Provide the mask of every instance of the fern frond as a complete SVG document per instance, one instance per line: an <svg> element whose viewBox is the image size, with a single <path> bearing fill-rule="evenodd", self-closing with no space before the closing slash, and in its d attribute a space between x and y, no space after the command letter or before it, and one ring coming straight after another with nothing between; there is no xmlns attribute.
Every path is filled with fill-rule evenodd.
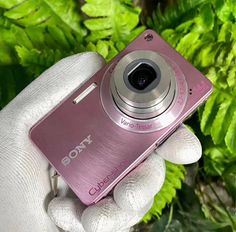
<svg viewBox="0 0 236 232"><path fill-rule="evenodd" d="M224 1L220 0L215 0L214 3L216 14L220 20L224 22L231 21L235 18L236 14L235 9L236 11L236 7L235 4L236 4L235 0L228 0Z"/></svg>
<svg viewBox="0 0 236 232"><path fill-rule="evenodd" d="M236 98L236 90L235 86L236 82L236 70L233 64L235 64L236 58L235 47L236 49L236 40L235 43L231 45L231 44L228 45L231 49L228 54L222 53L224 58L215 60L216 64L210 67L209 71L206 75L212 80L215 86L215 90L214 93L206 104L202 113L201 118L201 129L205 135L211 135L213 142L217 145L223 142L226 146L229 151L236 157L236 131L235 127L236 103L235 96Z"/></svg>
<svg viewBox="0 0 236 232"><path fill-rule="evenodd" d="M127 43L131 41L141 33L144 29L144 27L137 27L139 20L139 16L141 9L133 6L132 0L121 1L117 0L87 0L83 6L82 11L87 14L90 18L84 21L85 26L90 30L90 34L88 35L87 40L92 42L96 42L100 40L108 39L116 42L120 41L124 43Z"/></svg>
<svg viewBox="0 0 236 232"><path fill-rule="evenodd" d="M205 146L204 155L204 169L207 174L213 176L222 176L222 175L225 171L229 167L233 164L232 163L236 162L236 156L231 154L229 150L227 149L226 145L222 143L223 144L215 145L212 141L208 141L208 146Z"/></svg>
<svg viewBox="0 0 236 232"><path fill-rule="evenodd" d="M188 19L193 18L198 12L198 7L206 3L210 2L210 0L179 0L174 4L168 7L163 11L161 10L160 5L157 8L153 13L152 17L148 22L149 27L153 28L154 29L159 32L160 32L167 28L174 28L184 22Z"/></svg>
<svg viewBox="0 0 236 232"><path fill-rule="evenodd" d="M19 65L14 65L10 66L0 66L0 110L11 100L24 88L32 81L32 77L31 77L26 73L24 68L23 68Z"/></svg>
<svg viewBox="0 0 236 232"><path fill-rule="evenodd" d="M8 18L13 24L20 25L21 27L53 25L61 26L62 25L82 35L84 32L80 24L81 20L79 14L76 13L76 6L75 1L71 0L59 0L55 1L45 0L11 0L7 1L3 0L0 0L0 7L5 8L4 16Z"/></svg>
<svg viewBox="0 0 236 232"><path fill-rule="evenodd" d="M55 49L57 50L51 49L45 49L37 50L36 48L30 49L20 46L16 46L16 50L20 60L20 64L26 68L27 72L30 76L35 77L39 76L43 71L62 58L73 54L75 52L64 52L63 50Z"/></svg>
<svg viewBox="0 0 236 232"><path fill-rule="evenodd" d="M154 199L154 202L152 207L147 213L142 220L146 222L150 221L153 217L157 217L158 218L162 215L162 211L166 206L167 205L171 203L173 199L176 195L176 189L180 189L182 184L182 182L185 176L185 171L186 173L184 166L180 165L176 165L166 161L166 176L165 181L162 188L161 189L157 194Z"/></svg>
<svg viewBox="0 0 236 232"><path fill-rule="evenodd" d="M61 49L69 51L76 49L81 45L82 39L85 32L81 25L81 20L79 15L76 11L76 3L72 0L67 1L65 0L54 1L40 0L32 0L20 1L12 0L6 1L0 0L0 7L2 7L0 13L0 34L1 32L0 44L4 49L1 51L2 55L0 59L0 65L7 65L17 63L17 55L14 46L19 45L31 49L35 48L39 50L44 49Z"/></svg>
<svg viewBox="0 0 236 232"><path fill-rule="evenodd" d="M119 51L123 49L125 46L125 44L121 42L118 44L119 43L113 44L115 43L111 40L107 41L108 40L100 40L96 43L89 42L86 48L86 50L91 51L97 52L101 55L108 61L109 61L115 56L119 53Z"/></svg>
<svg viewBox="0 0 236 232"><path fill-rule="evenodd" d="M75 0L59 0L55 1L43 0L0 0L0 69L11 70L11 66L16 67L22 66L26 68L27 74L24 68L20 70L25 73L21 75L21 81L27 80L27 76L35 77L47 68L54 64L55 61L73 53L84 51L83 41L83 37L86 31L81 24L81 17L78 13L77 4ZM2 71L0 80L4 80L4 84L1 82L2 87L0 99L0 104L2 107L14 97L17 92L14 86L25 87L25 85L21 85L18 80L19 76L14 72L7 71L7 77ZM3 87L7 89L7 91L3 90Z"/></svg>

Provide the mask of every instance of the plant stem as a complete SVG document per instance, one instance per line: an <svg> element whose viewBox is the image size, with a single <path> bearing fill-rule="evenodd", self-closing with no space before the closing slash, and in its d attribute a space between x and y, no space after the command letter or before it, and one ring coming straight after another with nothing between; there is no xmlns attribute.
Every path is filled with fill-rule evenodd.
<svg viewBox="0 0 236 232"><path fill-rule="evenodd" d="M173 215L173 204L171 204L169 217L168 220L168 222L165 228L166 230L168 228L172 221Z"/></svg>
<svg viewBox="0 0 236 232"><path fill-rule="evenodd" d="M235 230L236 229L236 225L234 221L226 207L218 195L213 187L209 181L208 183L212 191L216 197L223 208L225 212L228 216L232 224L232 226Z"/></svg>
<svg viewBox="0 0 236 232"><path fill-rule="evenodd" d="M229 218L231 222L233 228L236 229L236 225L228 210L225 205L220 198L211 184L206 177L204 173L205 172L201 172L201 173L206 181L206 182L210 187L213 193L216 197L222 207Z"/></svg>

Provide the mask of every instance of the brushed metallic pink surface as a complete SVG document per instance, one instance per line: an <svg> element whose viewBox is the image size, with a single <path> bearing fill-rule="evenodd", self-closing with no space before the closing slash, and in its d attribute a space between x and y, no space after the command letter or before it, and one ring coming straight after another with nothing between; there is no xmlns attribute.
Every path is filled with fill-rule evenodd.
<svg viewBox="0 0 236 232"><path fill-rule="evenodd" d="M84 204L90 204L95 203L108 194L117 183L129 172L142 161L194 111L201 104L205 101L212 91L212 86L209 80L205 77L178 53L158 35L153 30L146 30L124 50L94 75L91 79L78 89L37 123L30 131L30 137L35 144L63 178ZM175 71L177 86L176 96L174 102L166 112L154 119L145 121L131 118L119 111L113 101L109 87L111 74L115 66L124 55L135 50L151 50L160 53L172 66ZM78 95L94 82L98 85L96 88L77 105L72 102ZM71 154L72 159L68 165L63 165L62 158ZM90 135L92 142L88 143L80 143ZM152 40L148 41L144 39L147 34L151 34L153 36ZM188 94L191 88L192 95Z"/></svg>

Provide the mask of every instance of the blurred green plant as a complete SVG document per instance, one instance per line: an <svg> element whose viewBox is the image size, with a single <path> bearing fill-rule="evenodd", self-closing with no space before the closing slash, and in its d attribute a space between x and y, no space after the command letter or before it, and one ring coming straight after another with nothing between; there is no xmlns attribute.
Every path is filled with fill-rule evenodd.
<svg viewBox="0 0 236 232"><path fill-rule="evenodd" d="M166 232L197 232L201 231L208 232L232 232L231 226L231 222L228 218L224 211L223 211L218 207L221 218L221 222L211 221L213 220L208 220L205 216L202 211L202 206L200 202L198 197L192 188L185 184L182 187L181 191L178 192L178 195L174 202L170 205L170 209L165 210L163 215L160 220L157 220L152 227L151 232L155 232L159 231Z"/></svg>
<svg viewBox="0 0 236 232"><path fill-rule="evenodd" d="M19 63L26 67L32 68L31 72L36 75L46 67L50 66L52 64L58 59L74 51L80 50L82 39L85 34L85 30L81 27L81 17L76 12L76 3L72 0L60 0L56 1L34 0L21 1L23 0L7 1L1 0L0 3L0 18L1 36L0 45L2 49L0 59L1 65L9 65Z"/></svg>
<svg viewBox="0 0 236 232"><path fill-rule="evenodd" d="M111 59L129 43L141 33L145 28L144 26L137 26L139 23L139 17L141 10L139 7L135 7L132 0L122 0L118 1L112 0L92 0L87 2L82 6L82 10L89 18L84 21L84 23L89 32L88 36L86 38L87 43L88 41L87 48L89 50L96 51L103 55L107 60Z"/></svg>
<svg viewBox="0 0 236 232"><path fill-rule="evenodd" d="M21 0L0 0L0 71L1 75L0 96L0 106L2 108L6 104L35 77L58 60L66 56L83 50L82 43L83 37L85 36L86 30L82 27L80 14L77 13L78 7L73 0L59 0L55 1L37 0L29 0L25 1Z"/></svg>

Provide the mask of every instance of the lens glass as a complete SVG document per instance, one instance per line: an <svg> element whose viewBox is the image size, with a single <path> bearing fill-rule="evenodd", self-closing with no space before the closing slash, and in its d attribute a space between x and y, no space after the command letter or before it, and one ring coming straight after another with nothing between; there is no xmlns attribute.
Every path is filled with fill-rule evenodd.
<svg viewBox="0 0 236 232"><path fill-rule="evenodd" d="M142 63L128 74L128 79L130 83L135 89L140 90L144 90L148 86L155 80L157 76L155 71L153 67L145 63Z"/></svg>

